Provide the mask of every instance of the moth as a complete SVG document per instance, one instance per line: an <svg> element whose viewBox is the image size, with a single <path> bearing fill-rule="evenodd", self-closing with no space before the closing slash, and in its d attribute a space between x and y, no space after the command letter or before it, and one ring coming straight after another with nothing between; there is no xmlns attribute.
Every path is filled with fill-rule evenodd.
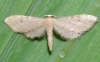
<svg viewBox="0 0 100 62"><path fill-rule="evenodd" d="M52 16L54 15L44 15L46 16L45 18L39 17L26 16L22 15L15 15L7 17L4 22L9 26L10 26L10 28L14 31L18 33L20 33L24 34L27 38L34 39L36 37L42 37L45 32L47 33L48 45L50 51L52 51L53 37L52 38L53 34L53 30L54 31L58 34L65 39L74 39L80 37L81 35L82 34L87 31L94 26L94 25L97 21L97 17L93 16L94 15L80 14L82 15L77 15L64 17L60 17L56 18Z"/></svg>

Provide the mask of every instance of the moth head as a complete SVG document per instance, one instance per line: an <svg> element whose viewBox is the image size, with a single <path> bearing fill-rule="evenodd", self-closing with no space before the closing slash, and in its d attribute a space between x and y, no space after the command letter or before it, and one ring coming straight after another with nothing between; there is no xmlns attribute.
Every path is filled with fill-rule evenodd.
<svg viewBox="0 0 100 62"><path fill-rule="evenodd" d="M53 18L55 16L53 15L43 15L48 18Z"/></svg>

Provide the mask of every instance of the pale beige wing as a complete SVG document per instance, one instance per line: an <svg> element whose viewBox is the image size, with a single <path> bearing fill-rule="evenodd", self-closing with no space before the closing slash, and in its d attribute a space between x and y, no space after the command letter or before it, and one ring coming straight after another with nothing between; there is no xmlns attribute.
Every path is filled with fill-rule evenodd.
<svg viewBox="0 0 100 62"><path fill-rule="evenodd" d="M46 27L44 23L44 19L42 18L35 17L27 16L19 15L16 15L8 17L5 19L5 23L9 26L11 26L9 27L13 29L11 30L14 30L16 32L25 34L26 36L31 38L38 37L42 36L45 31L46 28L44 27ZM40 31L40 29L41 29L41 30Z"/></svg>
<svg viewBox="0 0 100 62"><path fill-rule="evenodd" d="M97 17L90 15L83 14L81 15L77 15L73 16L63 17L56 19L55 20L54 26L54 30L62 37L65 39L74 39L80 37L80 35L86 31L88 31L91 27L92 29L92 27L97 21Z"/></svg>

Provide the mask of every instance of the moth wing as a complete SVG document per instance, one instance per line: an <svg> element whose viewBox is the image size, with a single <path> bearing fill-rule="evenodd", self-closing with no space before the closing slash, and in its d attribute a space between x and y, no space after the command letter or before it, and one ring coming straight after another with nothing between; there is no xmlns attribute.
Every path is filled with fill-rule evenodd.
<svg viewBox="0 0 100 62"><path fill-rule="evenodd" d="M38 37L39 38L44 35L44 34L46 30L46 25L43 25L39 27L26 33L24 34L29 38L33 38Z"/></svg>
<svg viewBox="0 0 100 62"><path fill-rule="evenodd" d="M93 25L97 22L97 18L95 16L83 14L81 15L77 15L73 16L63 17L56 19L55 20L54 26L54 30L62 37L65 39L74 39L80 37L80 35L86 31L87 31L91 28L92 28Z"/></svg>
<svg viewBox="0 0 100 62"><path fill-rule="evenodd" d="M14 30L16 32L25 34L26 36L31 38L38 37L42 36L45 31L46 27L44 23L45 20L42 18L35 17L27 16L19 15L16 15L8 17L5 19L5 23L9 26L11 26L9 27L13 29L11 30Z"/></svg>

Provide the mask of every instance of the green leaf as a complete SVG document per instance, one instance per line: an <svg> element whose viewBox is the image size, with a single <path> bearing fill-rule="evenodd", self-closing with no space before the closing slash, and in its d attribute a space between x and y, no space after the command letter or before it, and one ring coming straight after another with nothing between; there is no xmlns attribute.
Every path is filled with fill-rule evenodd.
<svg viewBox="0 0 100 62"><path fill-rule="evenodd" d="M100 0L0 0L0 62L100 62L100 21L99 23L100 15ZM53 38L53 48L52 52L49 52L47 44L47 37L46 35L40 39L35 39L31 40L27 38L21 34L19 34L14 32L4 23L3 22L6 17L13 15L26 15L35 16L44 17L42 16L47 14L52 14L58 17L63 16L69 16L79 14L91 14L97 17L98 19L98 23L90 30L84 34L79 38L74 40L63 40L58 36L54 33Z"/></svg>

